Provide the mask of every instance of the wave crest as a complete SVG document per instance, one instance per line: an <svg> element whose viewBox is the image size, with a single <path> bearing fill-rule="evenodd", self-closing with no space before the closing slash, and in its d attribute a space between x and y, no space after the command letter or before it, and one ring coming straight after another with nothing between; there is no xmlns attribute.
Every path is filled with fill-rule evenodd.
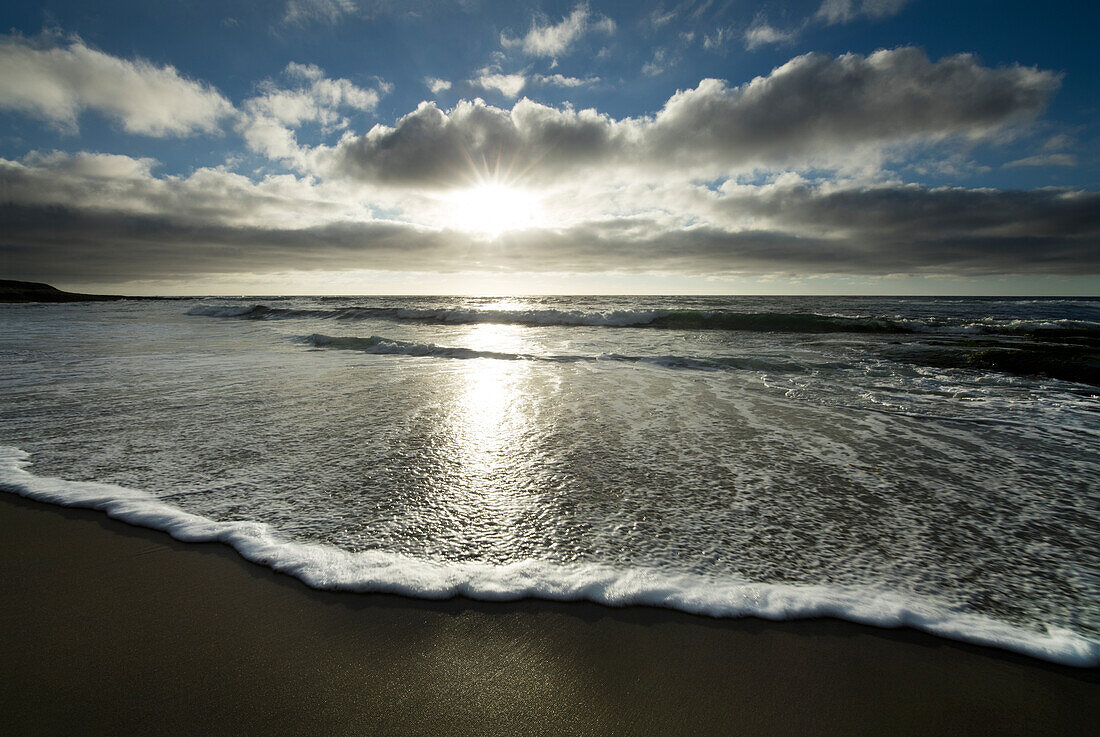
<svg viewBox="0 0 1100 737"><path fill-rule="evenodd" d="M771 361L754 357L716 356L707 358L675 355L636 356L613 353L594 355L551 355L498 352L405 341L373 335L368 337L338 337L315 333L298 339L303 343L319 349L350 350L376 355L391 355L459 359L521 360L560 363L591 361L608 361L643 364L672 369L688 369L714 371L723 369L774 372L800 372L808 369L794 362Z"/></svg>
<svg viewBox="0 0 1100 737"><path fill-rule="evenodd" d="M317 348L358 351L371 354L390 355L403 355L417 357L434 357L464 359L482 358L504 360L533 359L537 356L500 352L486 351L457 347L445 347L436 345L397 340L380 336L360 337L337 337L320 334L313 334L301 338L302 342Z"/></svg>
<svg viewBox="0 0 1100 737"><path fill-rule="evenodd" d="M953 324L932 318L918 319L897 317L828 315L815 313L743 312L716 310L669 310L665 309L593 311L547 309L522 310L398 308L355 306L330 309L273 307L262 304L246 305L197 305L188 310L188 315L255 320L318 319L335 320L378 320L448 325L479 324L498 324L534 327L579 327L640 328L686 330L718 330L769 333L809 333L905 334L1010 335L1052 339L1064 338L1100 340L1100 324L1088 321L1063 320L1033 321L989 319Z"/></svg>

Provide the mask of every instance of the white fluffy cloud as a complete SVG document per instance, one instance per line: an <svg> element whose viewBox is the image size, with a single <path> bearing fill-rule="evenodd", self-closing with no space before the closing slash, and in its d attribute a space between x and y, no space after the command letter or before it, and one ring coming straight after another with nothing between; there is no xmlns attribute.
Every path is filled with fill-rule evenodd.
<svg viewBox="0 0 1100 737"><path fill-rule="evenodd" d="M258 95L245 101L243 105L244 110L237 127L249 148L272 158L300 163L302 153L294 130L307 123L317 123L324 134L346 129L349 123L348 112L370 112L377 106L381 94L377 90L361 88L346 79L328 79L320 68L314 65L290 63L283 72L284 84L281 86L270 80L260 83Z"/></svg>
<svg viewBox="0 0 1100 737"><path fill-rule="evenodd" d="M197 132L217 132L221 120L234 112L233 106L212 86L183 77L173 66L158 66L143 60L124 60L88 47L77 37L61 45L49 36L34 40L16 35L0 37L0 109L16 110L53 123L71 132L77 131L79 114L90 109L117 120L126 131L151 136L186 136Z"/></svg>
<svg viewBox="0 0 1100 737"><path fill-rule="evenodd" d="M155 176L156 160L95 153L32 152L19 161L0 159L0 184L3 188L0 205L26 207L68 208L82 212L113 213L112 217L167 216L206 226L245 227L303 227L344 220L370 218L370 209L344 188L327 186L307 177L301 178L290 175L272 175L256 181L221 168L200 168L187 176Z"/></svg>
<svg viewBox="0 0 1100 737"><path fill-rule="evenodd" d="M600 78L596 76L581 78L566 76L559 73L549 75L535 75L535 81L544 85L568 88L572 88L591 85L599 82Z"/></svg>
<svg viewBox="0 0 1100 737"><path fill-rule="evenodd" d="M506 48L520 48L525 53L532 56L552 57L564 54L573 43L586 33L591 32L614 33L615 25L611 18L604 17L594 18L587 4L577 4L569 15L564 17L558 23L541 25L533 20L530 30L521 38L510 38L505 34L501 34L501 43Z"/></svg>
<svg viewBox="0 0 1100 737"><path fill-rule="evenodd" d="M752 24L744 33L745 46L750 50L766 44L776 44L788 42L794 40L798 34L797 30L782 30L770 25L764 17L758 15Z"/></svg>
<svg viewBox="0 0 1100 737"><path fill-rule="evenodd" d="M432 77L426 77L423 82L433 94L448 90L452 87L452 83L450 81Z"/></svg>
<svg viewBox="0 0 1100 737"><path fill-rule="evenodd" d="M468 81L470 84L488 90L495 90L507 97L516 98L527 84L527 78L522 74L504 74L490 68L484 68L478 71L478 76Z"/></svg>
<svg viewBox="0 0 1100 737"><path fill-rule="evenodd" d="M419 186L430 182L437 186L466 181L471 161L502 161L536 181L575 177L580 170L594 176L714 177L752 170L811 166L839 168L880 155L882 151L914 144L928 145L947 139L979 140L1040 112L1060 83L1057 74L1026 67L984 68L974 56L959 55L932 62L922 51L908 47L862 55L805 54L746 84L732 88L722 80L704 79L696 88L677 92L654 117L617 119L590 110L556 109L524 99L508 110L465 100L448 112L426 102L391 126L376 126L364 136L346 138L335 148L317 152L316 160L328 173L360 181Z"/></svg>

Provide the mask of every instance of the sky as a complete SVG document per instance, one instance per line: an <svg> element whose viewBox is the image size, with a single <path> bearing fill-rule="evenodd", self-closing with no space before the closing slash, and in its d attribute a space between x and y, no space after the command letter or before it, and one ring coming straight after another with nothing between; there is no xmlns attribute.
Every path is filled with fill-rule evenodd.
<svg viewBox="0 0 1100 737"><path fill-rule="evenodd" d="M472 0L187 0L16 2L0 8L0 277L47 282L66 289L137 294L1100 294L1100 57L1094 42L1100 11L1095 2L1006 2L915 0L544 2Z"/></svg>

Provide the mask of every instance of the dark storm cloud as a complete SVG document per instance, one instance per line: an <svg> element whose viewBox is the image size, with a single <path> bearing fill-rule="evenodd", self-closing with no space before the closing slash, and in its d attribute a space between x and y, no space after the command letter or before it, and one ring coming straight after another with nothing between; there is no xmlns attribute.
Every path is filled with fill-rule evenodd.
<svg viewBox="0 0 1100 737"><path fill-rule="evenodd" d="M163 214L149 215L97 210L79 210L62 206L34 206L0 205L0 247L4 273L14 278L73 281L110 279L167 278L221 273L268 272L289 269L399 268L404 261L419 263L443 252L440 235L403 225L381 222L329 225L297 229L245 227L193 222Z"/></svg>
<svg viewBox="0 0 1100 737"><path fill-rule="evenodd" d="M631 231L647 235L628 235L618 232L623 227L610 224L579 227L566 232L558 246L573 259L586 254L602 254L605 262L613 258L635 270L665 270L691 274L734 272L752 273L884 275L891 274L926 274L972 276L1019 274L1075 274L1100 273L1100 218L1094 218L1086 236L1066 237L1026 227L1027 214L1005 233L954 235L932 228L910 234L902 243L855 235L834 234L825 236L799 230L762 227L738 231L709 226L686 229L661 230L654 222L649 229L631 222ZM1092 197L1092 208L1100 207L1100 197ZM570 243L584 244L582 252Z"/></svg>
<svg viewBox="0 0 1100 737"><path fill-rule="evenodd" d="M829 166L851 162L859 151L956 137L979 139L1040 112L1061 81L1057 74L1028 67L985 67L972 55L957 55L933 62L916 47L878 51L868 56L805 54L742 86L730 87L722 80L704 79L696 88L676 93L655 117L617 120L594 112L552 108L523 99L510 111L466 101L447 113L426 102L391 127L377 126L364 136L347 139L333 149L318 152L317 161L331 173L365 181L424 186L462 184L464 177L502 169L534 179L575 176L579 171L668 171L690 175L809 164Z"/></svg>
<svg viewBox="0 0 1100 737"><path fill-rule="evenodd" d="M730 188L718 202L719 209L730 213L762 218L789 228L835 237L873 239L878 243L903 244L916 239L935 239L1004 237L1044 238L1068 241L1081 238L1095 240L1100 234L1100 194L1055 188L1009 191L986 189L928 188L917 185L904 185L841 189L816 187L800 183L757 188Z"/></svg>
<svg viewBox="0 0 1100 737"><path fill-rule="evenodd" d="M902 187L820 192L798 187L748 189L723 196L713 206L733 218L751 212L757 224L740 230L716 217L708 224L682 229L648 217L607 218L559 229L532 229L487 240L454 231L426 229L395 222L342 222L303 228L236 226L165 214L136 214L110 210L11 204L0 206L0 249L5 274L15 278L81 280L179 277L221 273L319 269L553 271L663 271L687 274L756 273L883 275L895 273L977 275L1036 273L1067 274L1100 273L1100 194L1055 190L1008 192Z"/></svg>
<svg viewBox="0 0 1100 737"><path fill-rule="evenodd" d="M7 274L14 278L72 283L103 280L162 279L230 273L353 269L459 271L466 270L521 271L634 271L664 270L693 274L732 270L767 271L813 263L844 268L849 265L825 242L769 232L728 233L709 229L639 236L638 229L651 230L656 224L642 220L613 220L587 224L563 231L538 230L515 233L489 242L451 231L426 231L395 223L339 224L291 230L189 224L166 216L142 216L108 212L79 212L69 208L0 206L0 222L5 228L0 240Z"/></svg>

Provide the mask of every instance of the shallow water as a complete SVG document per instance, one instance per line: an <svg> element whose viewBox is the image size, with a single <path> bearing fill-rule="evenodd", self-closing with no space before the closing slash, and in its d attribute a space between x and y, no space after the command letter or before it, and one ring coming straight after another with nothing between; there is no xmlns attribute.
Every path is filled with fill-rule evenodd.
<svg viewBox="0 0 1100 737"><path fill-rule="evenodd" d="M1100 379L1100 300L618 298L298 298L0 306L1 391L0 482L11 490L61 502L95 504L190 539L226 538L247 556L294 573L313 585L436 596L585 598L610 603L646 602L723 616L752 614L780 618L826 614L890 626L901 624L1075 664L1100 663Z"/></svg>

